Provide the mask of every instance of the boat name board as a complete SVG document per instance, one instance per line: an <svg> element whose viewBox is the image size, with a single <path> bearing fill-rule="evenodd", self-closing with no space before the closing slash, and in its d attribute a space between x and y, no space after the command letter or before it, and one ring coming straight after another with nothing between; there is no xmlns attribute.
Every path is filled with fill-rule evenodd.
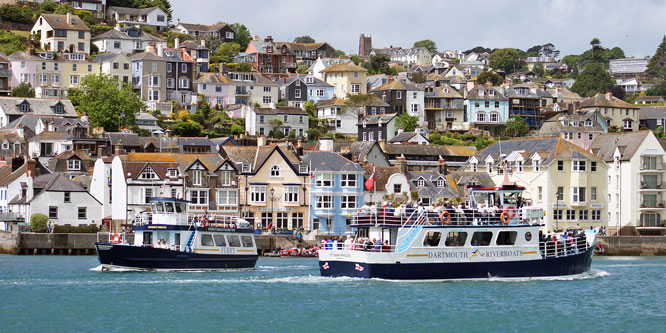
<svg viewBox="0 0 666 333"><path fill-rule="evenodd" d="M148 228L146 229L163 229L163 230L167 229L167 226L161 225L150 225L146 227Z"/></svg>
<svg viewBox="0 0 666 333"><path fill-rule="evenodd" d="M482 257L490 258L513 257L519 257L525 254L522 250L490 250L482 251L478 249L472 252L464 251L448 251L428 252L428 258L433 259L464 259L469 258L470 260L473 258L484 258Z"/></svg>

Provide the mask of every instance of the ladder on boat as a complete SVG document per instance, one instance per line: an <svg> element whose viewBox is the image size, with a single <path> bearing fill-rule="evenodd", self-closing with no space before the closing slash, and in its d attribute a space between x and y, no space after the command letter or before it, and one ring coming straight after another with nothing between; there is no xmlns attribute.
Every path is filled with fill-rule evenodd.
<svg viewBox="0 0 666 333"><path fill-rule="evenodd" d="M195 229L190 235L186 244L185 251L188 252L193 252L192 246L194 243L195 238L196 234L196 227Z"/></svg>
<svg viewBox="0 0 666 333"><path fill-rule="evenodd" d="M416 211L412 213L405 223L398 231L398 234L396 244L396 252L400 253L406 251L409 247L418 233L419 233L423 226L428 220L427 212L428 211L424 210L414 218L414 222L410 222L416 213Z"/></svg>

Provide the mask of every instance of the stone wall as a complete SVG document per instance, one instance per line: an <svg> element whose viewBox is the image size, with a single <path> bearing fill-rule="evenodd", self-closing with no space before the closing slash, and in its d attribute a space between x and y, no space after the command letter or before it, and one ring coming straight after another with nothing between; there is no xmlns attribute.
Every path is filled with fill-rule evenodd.
<svg viewBox="0 0 666 333"><path fill-rule="evenodd" d="M604 243L604 255L625 255L629 256L638 255L666 255L666 237L660 236L603 236L599 238L599 243Z"/></svg>
<svg viewBox="0 0 666 333"><path fill-rule="evenodd" d="M18 242L19 238L18 237L18 233L13 233L4 231L0 231L0 254L17 254Z"/></svg>

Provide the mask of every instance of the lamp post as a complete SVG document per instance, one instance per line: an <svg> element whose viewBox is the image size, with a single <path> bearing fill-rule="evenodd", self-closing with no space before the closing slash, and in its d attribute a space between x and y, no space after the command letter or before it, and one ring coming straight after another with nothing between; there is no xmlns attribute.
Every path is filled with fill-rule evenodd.
<svg viewBox="0 0 666 333"><path fill-rule="evenodd" d="M559 213L560 210L559 199L560 194L559 191L559 187L556 191L556 209ZM556 231L559 230L559 226L560 214L554 214L554 216L556 219Z"/></svg>
<svg viewBox="0 0 666 333"><path fill-rule="evenodd" d="M272 187L270 191L271 195L271 223L273 226L274 229L275 227L272 222L274 222L274 195L275 189L273 188Z"/></svg>

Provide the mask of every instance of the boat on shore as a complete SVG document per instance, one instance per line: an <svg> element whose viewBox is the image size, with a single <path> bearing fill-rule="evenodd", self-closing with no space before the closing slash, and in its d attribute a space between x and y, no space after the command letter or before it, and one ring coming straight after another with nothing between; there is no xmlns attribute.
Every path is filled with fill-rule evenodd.
<svg viewBox="0 0 666 333"><path fill-rule="evenodd" d="M251 268L255 266L258 256L253 230L248 222L235 216L211 217L204 215L188 215L188 201L178 199L157 197L150 199L151 211L141 213L133 220L134 242L128 243L124 233L110 233L108 241L94 243L102 270L112 270L116 268L127 269L166 270L197 270Z"/></svg>
<svg viewBox="0 0 666 333"><path fill-rule="evenodd" d="M554 277L580 274L589 271L596 242L597 230L585 230L548 234L543 223L543 209L522 202L521 195L524 188L512 184L496 187L470 187L471 206L482 209L468 209L414 210L396 216L383 211L356 216L353 226L357 235L344 241L340 240L319 250L319 268L321 276L338 277L376 278L394 280L442 280L507 278Z"/></svg>

